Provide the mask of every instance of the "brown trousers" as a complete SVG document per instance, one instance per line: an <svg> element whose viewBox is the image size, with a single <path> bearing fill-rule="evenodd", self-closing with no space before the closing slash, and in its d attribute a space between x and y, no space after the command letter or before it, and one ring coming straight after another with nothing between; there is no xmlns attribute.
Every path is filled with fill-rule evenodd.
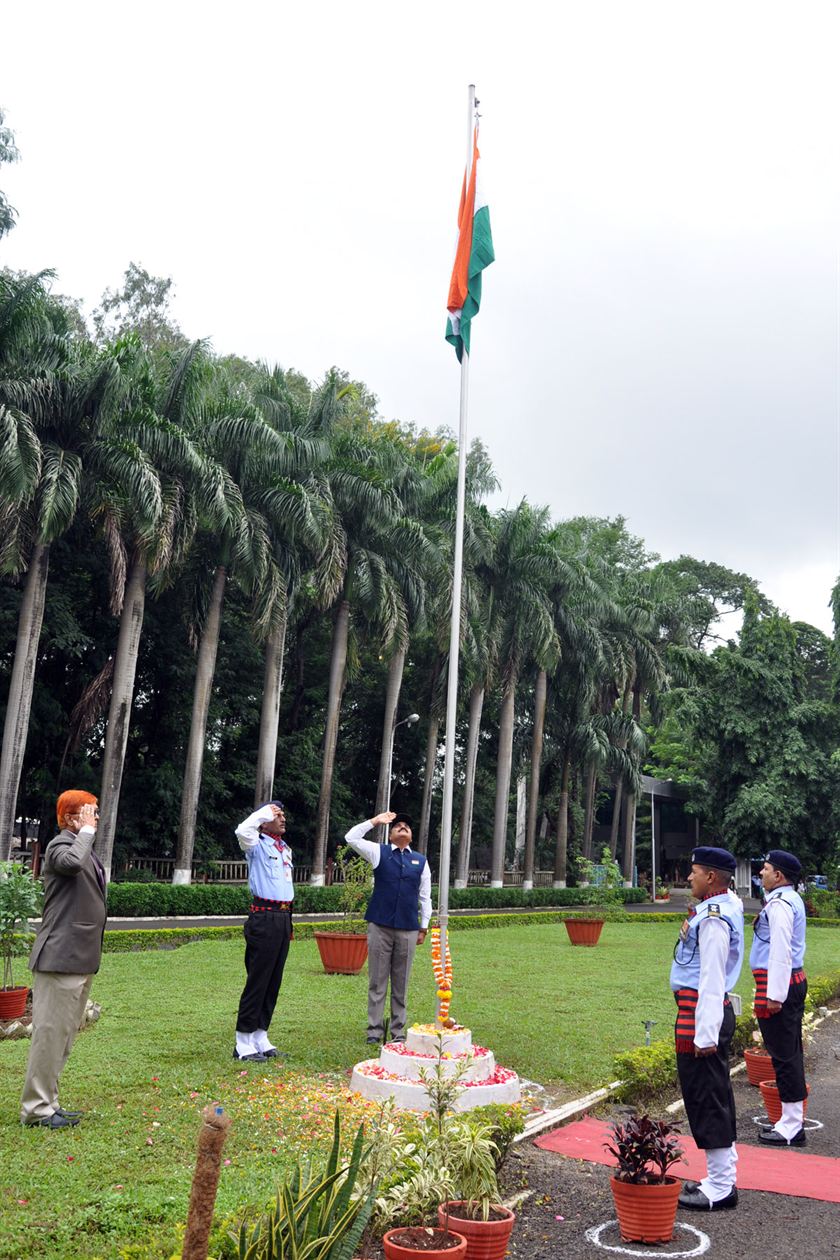
<svg viewBox="0 0 840 1260"><path fill-rule="evenodd" d="M83 1019L93 975L35 971L33 975L33 1029L21 1107L21 1122L27 1123L53 1114L59 1107L58 1083Z"/></svg>

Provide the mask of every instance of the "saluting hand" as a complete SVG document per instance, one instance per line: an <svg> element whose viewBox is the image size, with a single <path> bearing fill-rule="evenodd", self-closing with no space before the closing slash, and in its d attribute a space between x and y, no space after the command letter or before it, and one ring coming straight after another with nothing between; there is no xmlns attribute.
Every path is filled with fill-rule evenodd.
<svg viewBox="0 0 840 1260"><path fill-rule="evenodd" d="M83 827L91 827L95 831L98 824L99 812L98 807L90 803L82 805L79 811L80 829Z"/></svg>
<svg viewBox="0 0 840 1260"><path fill-rule="evenodd" d="M395 811L386 811L377 815L369 820L373 826L390 824L396 816Z"/></svg>

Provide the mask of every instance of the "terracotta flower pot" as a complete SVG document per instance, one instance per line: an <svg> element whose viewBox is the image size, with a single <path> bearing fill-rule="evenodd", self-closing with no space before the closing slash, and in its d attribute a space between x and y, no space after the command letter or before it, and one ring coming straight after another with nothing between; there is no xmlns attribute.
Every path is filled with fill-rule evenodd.
<svg viewBox="0 0 840 1260"><path fill-rule="evenodd" d="M0 989L0 1020L8 1020L18 1018L24 1014L27 1000L30 989L26 986L16 986L8 989Z"/></svg>
<svg viewBox="0 0 840 1260"><path fill-rule="evenodd" d="M564 919L565 926L572 945L593 946L597 944L604 924L604 919Z"/></svg>
<svg viewBox="0 0 840 1260"><path fill-rule="evenodd" d="M762 1081L775 1080L775 1073L771 1058L765 1050L746 1048L743 1053L748 1081L755 1086L759 1086Z"/></svg>
<svg viewBox="0 0 840 1260"><path fill-rule="evenodd" d="M467 1238L466 1260L503 1260L507 1251L508 1243L516 1218L513 1212L499 1205L492 1205L491 1212L497 1215L502 1213L502 1219L474 1219L461 1215L467 1205L462 1201L449 1201L449 1226ZM443 1229L446 1216L445 1206L441 1205L438 1209L438 1221Z"/></svg>
<svg viewBox="0 0 840 1260"><path fill-rule="evenodd" d="M775 1124L781 1119L782 1107L777 1084L775 1080L763 1080L759 1085L767 1116L771 1124ZM803 1115L807 1115L808 1099L806 1095L803 1108ZM811 1092L806 1084L806 1093Z"/></svg>
<svg viewBox="0 0 840 1260"><path fill-rule="evenodd" d="M682 1180L668 1176L663 1183L650 1185L628 1183L611 1176L610 1181L622 1240L628 1242L658 1243L671 1241L673 1234L679 1195L682 1189Z"/></svg>
<svg viewBox="0 0 840 1260"><path fill-rule="evenodd" d="M403 1245L406 1239L414 1238L423 1239L424 1244L429 1241L429 1232L424 1226L399 1228L388 1231L384 1236L383 1241L385 1260L466 1260L467 1250L467 1239L460 1233L450 1229L447 1239L450 1243L453 1238L458 1240L457 1244L444 1248L429 1248L424 1245L416 1247ZM392 1241L395 1236L400 1238L401 1242Z"/></svg>
<svg viewBox="0 0 840 1260"><path fill-rule="evenodd" d="M363 933L345 932L316 932L314 933L325 972L332 974L357 974L364 965L368 955L367 935Z"/></svg>

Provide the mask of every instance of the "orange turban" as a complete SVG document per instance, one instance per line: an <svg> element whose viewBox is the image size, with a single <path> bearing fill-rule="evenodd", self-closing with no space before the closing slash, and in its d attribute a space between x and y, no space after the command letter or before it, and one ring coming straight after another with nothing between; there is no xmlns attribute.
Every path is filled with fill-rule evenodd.
<svg viewBox="0 0 840 1260"><path fill-rule="evenodd" d="M97 797L87 791L79 790L69 790L62 793L58 798L56 807L58 827L65 828L69 817L78 813L83 804L97 804Z"/></svg>

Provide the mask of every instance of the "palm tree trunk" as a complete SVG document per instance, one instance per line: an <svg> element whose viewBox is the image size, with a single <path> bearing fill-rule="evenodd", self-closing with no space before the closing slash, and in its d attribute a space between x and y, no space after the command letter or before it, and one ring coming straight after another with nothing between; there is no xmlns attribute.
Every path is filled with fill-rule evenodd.
<svg viewBox="0 0 840 1260"><path fill-rule="evenodd" d="M586 777L585 809L584 818L583 853L584 858L591 861L593 854L593 841L595 810L595 801L597 785L597 765L594 760L587 768Z"/></svg>
<svg viewBox="0 0 840 1260"><path fill-rule="evenodd" d="M490 887L503 887L504 861L506 848L510 785L511 779L515 705L516 677L512 676L504 688L500 719L492 857Z"/></svg>
<svg viewBox="0 0 840 1260"><path fill-rule="evenodd" d="M569 801L570 759L567 754L563 764L560 795L559 799L553 885L554 888L565 888L567 880L567 864Z"/></svg>
<svg viewBox="0 0 840 1260"><path fill-rule="evenodd" d="M197 663L191 724L187 752L178 841L172 884L190 884L191 872L206 736L206 727L212 691L227 573L226 567L221 565L216 569L208 614L200 643Z"/></svg>
<svg viewBox="0 0 840 1260"><path fill-rule="evenodd" d="M547 683L546 671L541 669L537 676L535 692L535 710L531 760L531 775L524 860L523 881L523 890L533 889L534 855L539 797L541 761L543 742L546 705Z"/></svg>
<svg viewBox="0 0 840 1260"><path fill-rule="evenodd" d="M376 814L383 812L389 808L391 794L394 732L406 652L405 648L400 648L395 651L390 660L388 669L380 762L375 809ZM384 826L376 829L380 834L375 838L384 843L387 830Z"/></svg>
<svg viewBox="0 0 840 1260"><path fill-rule="evenodd" d="M637 804L637 799L634 793L628 793L625 808L624 849L623 875L627 886L631 886L633 882L635 859L635 831Z"/></svg>
<svg viewBox="0 0 840 1260"><path fill-rule="evenodd" d="M97 832L96 849L110 880L120 795L130 725L135 676L144 616L147 569L145 561L135 558L127 580L121 616L105 739L101 784L100 820Z"/></svg>
<svg viewBox="0 0 840 1260"><path fill-rule="evenodd" d="M476 770L482 712L485 690L483 684L476 684L471 688L468 738L465 771L465 779L460 828L460 837L455 884L455 888L465 888L468 884Z"/></svg>
<svg viewBox="0 0 840 1260"><path fill-rule="evenodd" d="M429 721L425 762L425 770L420 822L417 843L417 851L426 855L428 847L435 766L437 760L440 717L432 716Z"/></svg>
<svg viewBox="0 0 840 1260"><path fill-rule="evenodd" d="M49 566L49 549L47 545L35 544L26 577L19 617L15 653L5 719L0 770L0 855L10 855L14 844L14 826L18 793L27 737L39 643L44 610Z"/></svg>
<svg viewBox="0 0 840 1260"><path fill-rule="evenodd" d="M624 786L623 776L619 773L616 777L614 784L613 810L609 845L611 857L616 859Z"/></svg>
<svg viewBox="0 0 840 1260"><path fill-rule="evenodd" d="M332 784L334 773L339 721L347 654L350 605L346 599L342 599L337 610L332 643L321 783L317 813L315 846L310 881L312 885L323 886L328 841Z"/></svg>
<svg viewBox="0 0 840 1260"><path fill-rule="evenodd" d="M266 644L263 696L261 715L254 803L255 808L270 800L273 794L280 705L282 690L287 618L285 611L279 623L271 633Z"/></svg>

